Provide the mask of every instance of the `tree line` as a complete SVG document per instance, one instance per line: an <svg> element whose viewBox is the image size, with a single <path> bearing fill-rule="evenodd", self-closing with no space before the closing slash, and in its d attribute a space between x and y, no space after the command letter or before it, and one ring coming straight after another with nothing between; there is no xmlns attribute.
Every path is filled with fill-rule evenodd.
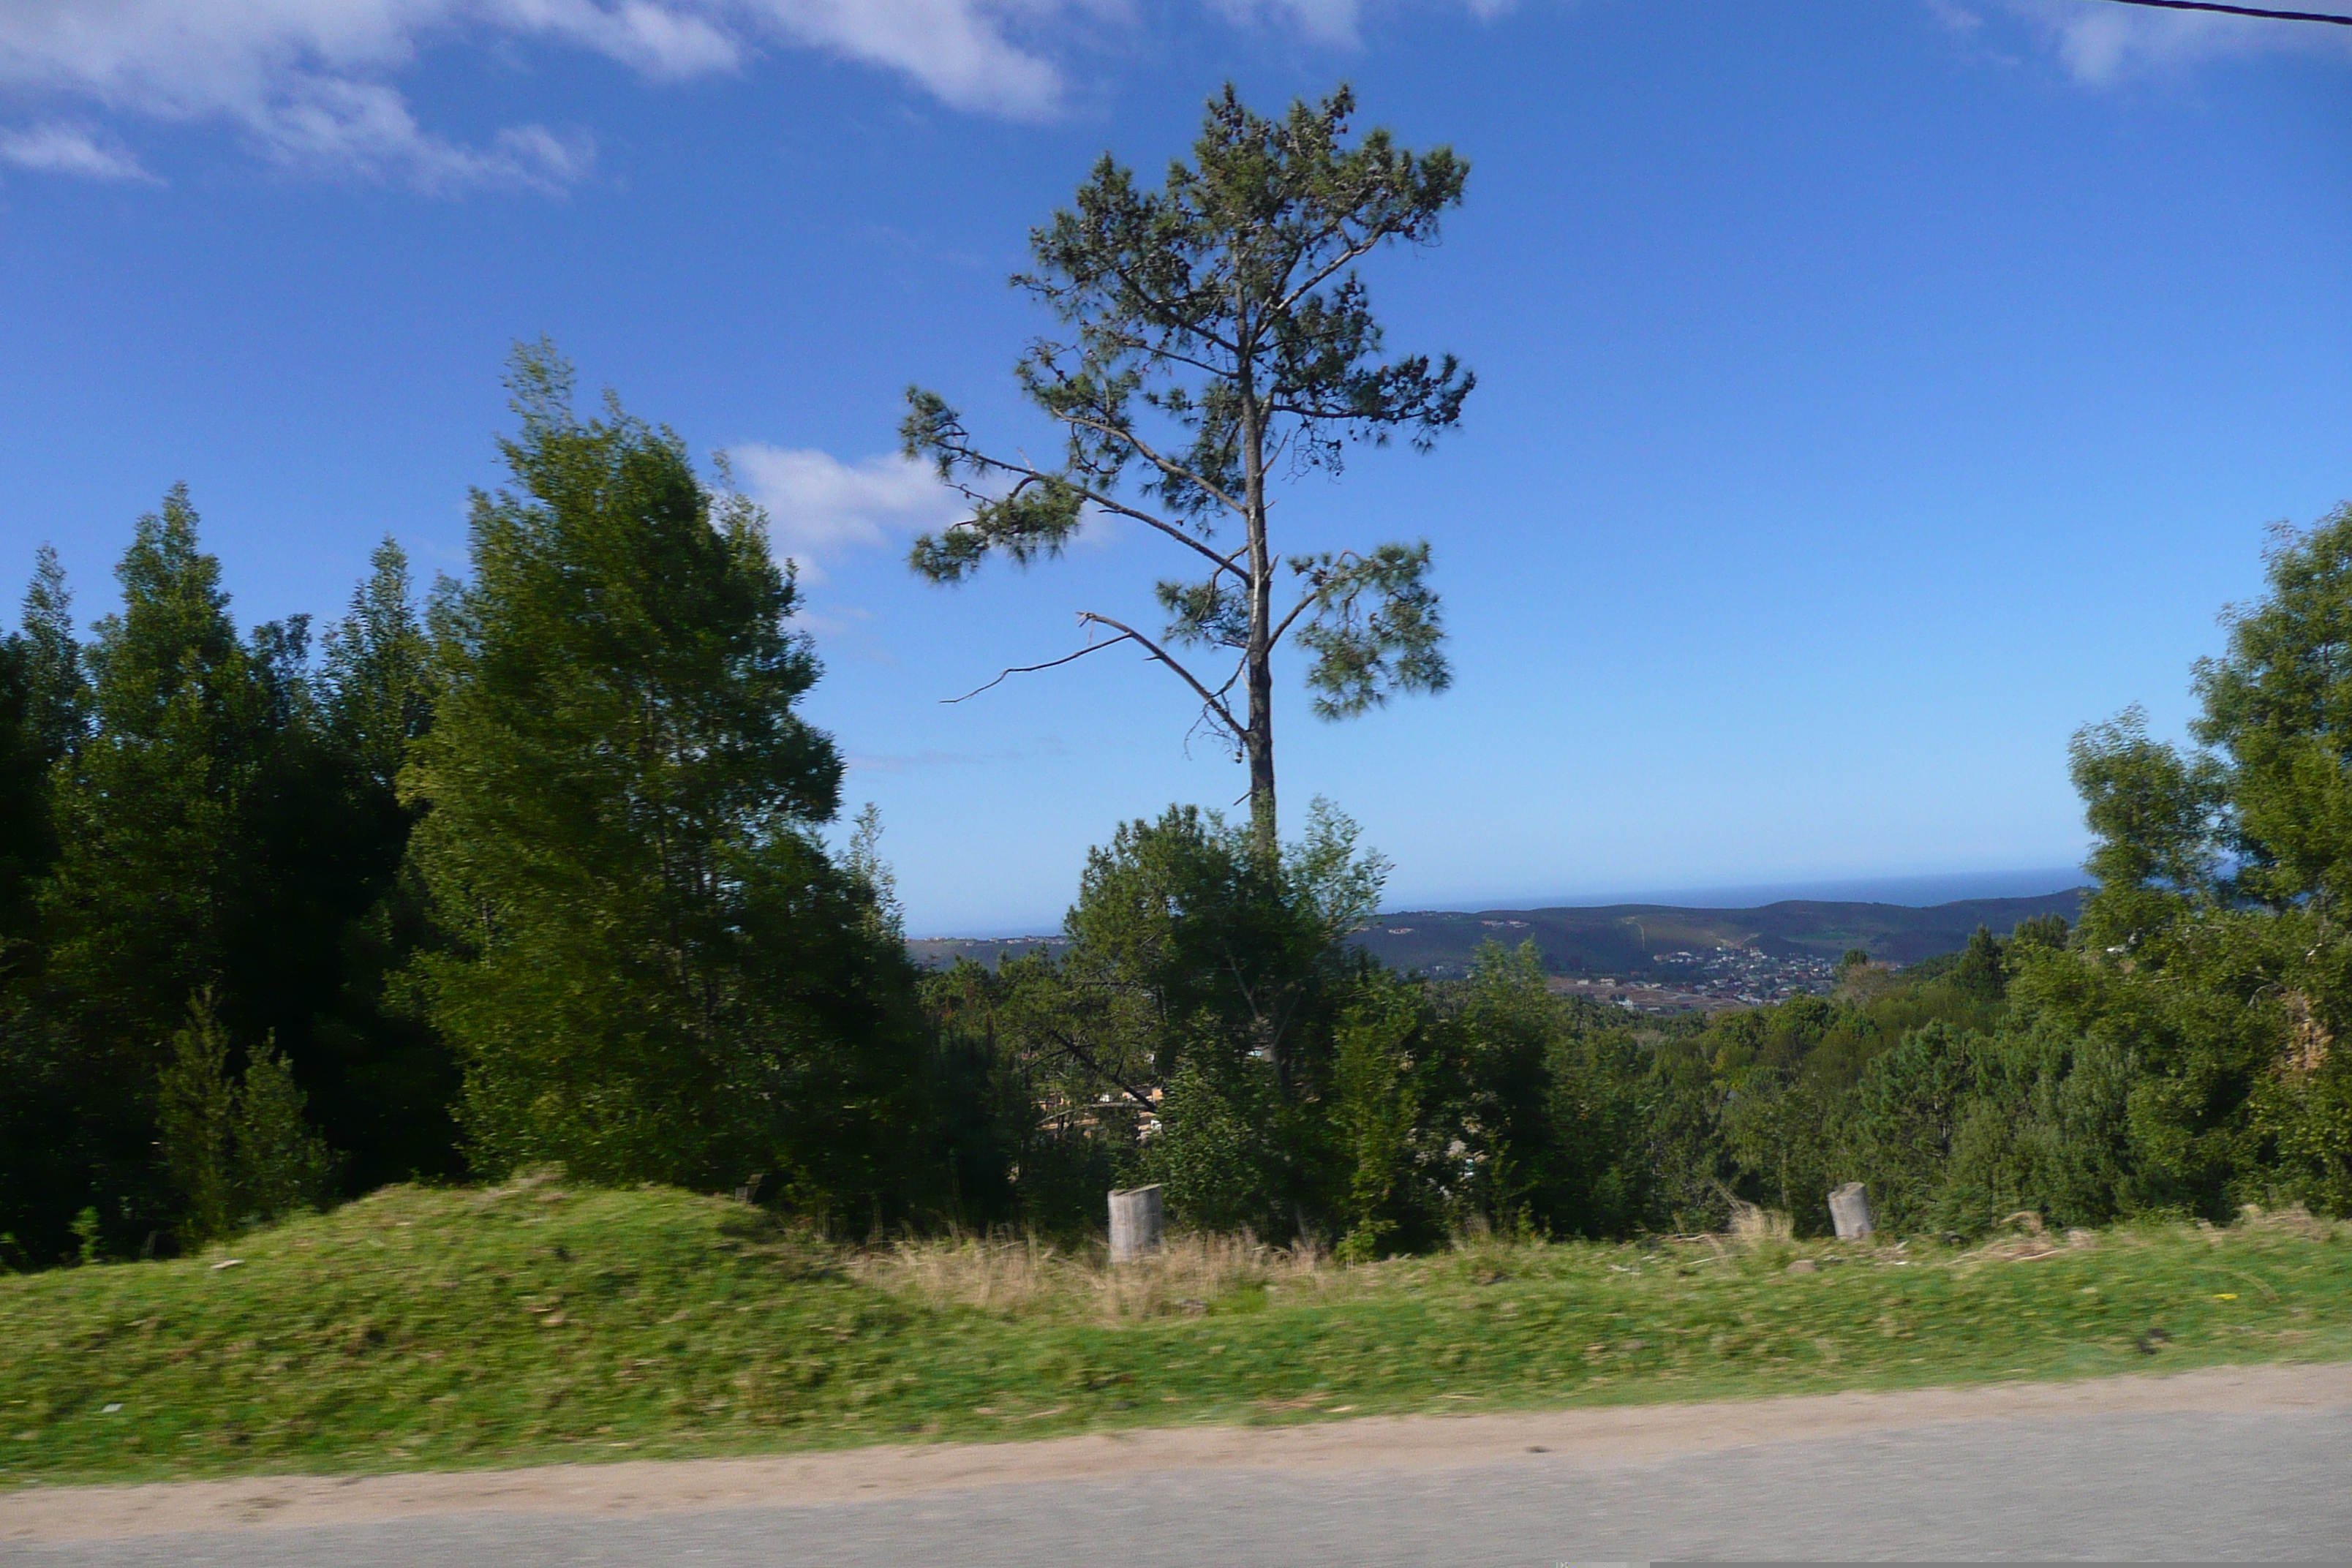
<svg viewBox="0 0 2352 1568"><path fill-rule="evenodd" d="M1974 1236L2024 1210L2070 1226L2149 1216L2223 1218L2245 1202L2352 1212L2352 1075L2335 1046L2351 1003L2352 788L2344 780L2352 669L2352 507L2275 545L2266 597L2236 614L2227 654L2200 666L2193 750L2152 741L2137 713L2080 733L2072 762L2097 842L2081 922L2045 918L1898 972L1850 952L1832 993L1734 1013L1649 1018L1550 990L1536 949L1487 946L1467 980L1439 982L1389 970L1348 941L1377 911L1385 864L1327 802L1270 858L1255 829L1188 806L1121 826L1087 863L1060 950L925 974L908 963L870 815L841 852L817 836L839 804L839 754L793 708L818 674L755 507L698 480L679 438L619 410L578 417L560 360L519 354L511 489L475 500L472 575L419 598L391 544L315 650L299 620L236 630L184 493L141 521L119 568L122 606L78 642L65 583L45 551L0 663L8 834L0 1023L0 1226L16 1265L167 1250L392 1180L485 1178L553 1161L582 1179L740 1191L855 1236L898 1226L1094 1230L1108 1187L1158 1181L1180 1222L1380 1257L1472 1229L1599 1237L1717 1227L1742 1202L1825 1229L1828 1188L1861 1179L1893 1229Z"/></svg>
<svg viewBox="0 0 2352 1568"><path fill-rule="evenodd" d="M1179 1222L1381 1257L1475 1228L1591 1237L1714 1227L1748 1203L1822 1230L1831 1185L1860 1179L1895 1227L1973 1235L2023 1209L2069 1226L2288 1202L2352 1211L2352 1069L2333 1047L2351 1007L2352 507L2273 546L2268 595L2234 616L2227 655L2200 665L2190 748L2156 742L2137 711L2077 735L2071 762L2096 843L2081 923L2041 921L1898 973L1852 952L1832 994L1709 1017L1647 1018L1551 992L1536 950L1487 947L1468 980L1441 983L1385 969L1349 940L1377 910L1387 866L1333 805L1317 801L1285 840L1276 804L1273 651L1297 643L1318 717L1339 720L1450 680L1426 541L1279 557L1271 541L1271 478L1337 472L1349 443L1451 429L1474 382L1450 357L1387 359L1355 262L1391 243L1429 244L1467 165L1349 132L1346 91L1271 121L1218 98L1192 154L1150 193L1108 158L1034 243L1036 292L1072 334L1032 346L1020 384L1068 438L1058 466L988 456L937 394L911 392L904 441L973 501L971 518L914 545L913 570L954 584L991 554L1030 564L1105 510L1134 520L1201 574L1156 584L1161 632L1087 611L1111 636L1068 657L1129 646L1185 682L1250 778L1245 822L1184 806L1118 826L1085 865L1061 952L926 974L909 963L873 816L836 851L822 835L841 810L841 753L797 709L821 672L759 509L613 395L583 416L565 362L544 342L516 352L504 488L472 498L467 575L423 591L389 540L339 619L237 626L184 489L139 521L116 571L121 607L83 628L54 552L38 553L18 629L0 643L0 1258L16 1266L168 1252L390 1182L479 1180L557 1163L579 1180L733 1191L852 1237L908 1226L1093 1231L1108 1186L1159 1182Z"/></svg>

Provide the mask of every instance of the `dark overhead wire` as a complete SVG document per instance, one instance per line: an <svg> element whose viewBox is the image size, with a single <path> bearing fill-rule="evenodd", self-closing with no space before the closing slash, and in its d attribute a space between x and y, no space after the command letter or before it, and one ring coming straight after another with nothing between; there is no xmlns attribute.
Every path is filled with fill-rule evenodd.
<svg viewBox="0 0 2352 1568"><path fill-rule="evenodd" d="M2220 3L2216 0L2112 0L2113 3L2185 11L2203 12L2269 19L2323 23L2342 26L2352 26L2352 15L2348 15L2273 9Z"/></svg>

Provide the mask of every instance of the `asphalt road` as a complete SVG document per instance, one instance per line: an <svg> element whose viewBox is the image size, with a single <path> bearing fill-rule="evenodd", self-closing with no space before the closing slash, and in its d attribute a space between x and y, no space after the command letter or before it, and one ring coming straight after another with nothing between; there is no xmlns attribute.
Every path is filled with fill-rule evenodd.
<svg viewBox="0 0 2352 1568"><path fill-rule="evenodd" d="M1525 1452L1467 1465L1181 1468L1123 1476L1017 1482L814 1506L738 1506L613 1518L593 1510L471 1511L307 1527L255 1528L0 1545L0 1562L31 1565L182 1568L543 1568L595 1563L708 1568L952 1564L966 1568L1100 1563L1133 1568L1219 1564L1549 1564L1666 1559L2338 1559L2352 1555L2352 1403L2313 1407L2080 1414L1953 1420L1664 1453Z"/></svg>

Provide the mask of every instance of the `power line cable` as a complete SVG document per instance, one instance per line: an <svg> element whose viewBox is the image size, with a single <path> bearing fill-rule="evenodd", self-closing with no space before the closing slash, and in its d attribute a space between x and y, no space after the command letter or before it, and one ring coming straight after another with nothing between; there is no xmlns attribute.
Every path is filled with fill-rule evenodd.
<svg viewBox="0 0 2352 1568"><path fill-rule="evenodd" d="M2113 3L2176 10L2213 13L2258 18L2323 23L2342 26L2352 26L2352 15L2322 13L2262 8L2221 3L2216 0L2112 0Z"/></svg>

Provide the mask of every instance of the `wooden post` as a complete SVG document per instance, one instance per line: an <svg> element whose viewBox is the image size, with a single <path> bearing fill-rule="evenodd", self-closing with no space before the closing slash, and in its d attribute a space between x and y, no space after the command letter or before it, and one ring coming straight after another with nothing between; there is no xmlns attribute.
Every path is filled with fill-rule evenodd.
<svg viewBox="0 0 2352 1568"><path fill-rule="evenodd" d="M1869 1237L1874 1229L1864 1183L1853 1182L1836 1187L1827 1195L1837 1237L1840 1240L1858 1240Z"/></svg>
<svg viewBox="0 0 2352 1568"><path fill-rule="evenodd" d="M1163 1242L1164 1221L1161 1186L1155 1184L1129 1190L1114 1190L1109 1194L1110 1261L1115 1265L1130 1262L1160 1249Z"/></svg>

